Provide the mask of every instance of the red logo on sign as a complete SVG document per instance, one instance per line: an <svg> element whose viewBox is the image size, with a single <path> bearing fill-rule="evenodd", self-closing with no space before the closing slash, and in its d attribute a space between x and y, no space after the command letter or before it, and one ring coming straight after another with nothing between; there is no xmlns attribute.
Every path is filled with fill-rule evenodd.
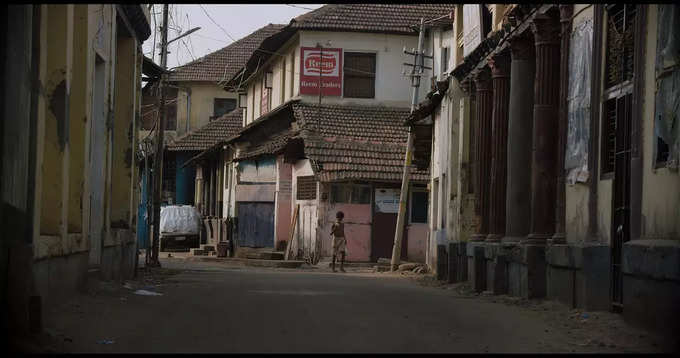
<svg viewBox="0 0 680 358"><path fill-rule="evenodd" d="M322 74L331 74L335 69L337 65L336 60L336 55L326 53L322 54L318 53L314 53L308 55L305 62L305 66L308 72L319 73L320 62Z"/></svg>

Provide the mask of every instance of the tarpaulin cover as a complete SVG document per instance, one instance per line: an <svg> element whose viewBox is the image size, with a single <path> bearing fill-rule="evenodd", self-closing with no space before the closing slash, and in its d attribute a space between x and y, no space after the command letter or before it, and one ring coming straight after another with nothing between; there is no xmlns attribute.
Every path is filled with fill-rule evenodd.
<svg viewBox="0 0 680 358"><path fill-rule="evenodd" d="M568 172L566 181L571 184L578 182L586 182L589 176L588 157L590 110L590 97L593 23L590 19L575 26L570 39L569 68L568 113L568 131L565 162L565 168Z"/></svg>
<svg viewBox="0 0 680 358"><path fill-rule="evenodd" d="M161 207L160 222L160 233L181 233L191 235L197 235L200 231L201 217L198 211L193 206L185 205L175 205L169 206Z"/></svg>
<svg viewBox="0 0 680 358"><path fill-rule="evenodd" d="M668 29L677 29L680 24L680 6L672 4L666 5L659 5L657 40L656 70L657 88L655 103L655 125L654 132L668 147L669 152L666 162L666 166L671 169L678 170L680 154L680 35L674 30Z"/></svg>

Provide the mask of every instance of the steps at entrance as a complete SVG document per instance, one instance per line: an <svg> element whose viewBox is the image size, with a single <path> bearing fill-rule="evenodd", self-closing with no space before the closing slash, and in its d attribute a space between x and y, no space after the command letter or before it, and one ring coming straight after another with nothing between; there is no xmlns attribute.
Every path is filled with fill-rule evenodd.
<svg viewBox="0 0 680 358"><path fill-rule="evenodd" d="M200 248L203 250L207 252L213 252L215 251L215 247L214 245L202 244L201 243Z"/></svg>
<svg viewBox="0 0 680 358"><path fill-rule="evenodd" d="M251 248L241 247L236 250L236 257L239 258L253 259L262 260L284 260L284 251L274 251L270 248Z"/></svg>

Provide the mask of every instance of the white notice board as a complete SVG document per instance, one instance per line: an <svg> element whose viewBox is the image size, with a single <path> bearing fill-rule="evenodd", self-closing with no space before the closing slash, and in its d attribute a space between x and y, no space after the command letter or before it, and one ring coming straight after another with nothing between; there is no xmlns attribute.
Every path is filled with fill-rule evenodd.
<svg viewBox="0 0 680 358"><path fill-rule="evenodd" d="M375 198L376 212L385 213L398 213L399 205L400 189L386 188L375 188Z"/></svg>

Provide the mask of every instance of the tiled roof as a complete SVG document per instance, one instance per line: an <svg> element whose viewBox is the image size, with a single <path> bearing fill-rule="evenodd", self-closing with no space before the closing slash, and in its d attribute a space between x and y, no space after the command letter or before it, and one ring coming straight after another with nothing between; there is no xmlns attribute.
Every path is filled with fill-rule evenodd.
<svg viewBox="0 0 680 358"><path fill-rule="evenodd" d="M181 136L174 140L171 144L167 146L167 150L172 151L202 151L211 147L217 143L233 136L242 128L243 118L242 109L238 108L210 122L198 129Z"/></svg>
<svg viewBox="0 0 680 358"><path fill-rule="evenodd" d="M265 154L277 154L283 151L289 139L293 136L293 132L290 129L273 135L267 140L250 147L244 151L240 152L237 159L242 160L253 158Z"/></svg>
<svg viewBox="0 0 680 358"><path fill-rule="evenodd" d="M387 181L401 181L408 128L403 124L410 112L408 108L401 108L377 106L318 105L292 101L277 108L278 115L264 117L240 131L242 138L231 139L254 142L239 153L238 159L242 160L262 155L278 154L288 150L286 147L294 143L304 143L304 156L311 159L314 170L320 181L360 180ZM295 121L285 129L275 133L265 133L271 130L264 127L284 120L292 115L287 121ZM429 180L429 171L425 170L418 170L413 165L411 173L411 180L420 182ZM252 140L263 135L267 136L265 140Z"/></svg>
<svg viewBox="0 0 680 358"><path fill-rule="evenodd" d="M270 24L259 29L247 36L221 49L216 51L176 69L169 77L169 81L209 81L213 82L226 81L232 78L246 63L251 56L254 50L258 48L263 40L282 29L286 25Z"/></svg>
<svg viewBox="0 0 680 358"><path fill-rule="evenodd" d="M329 4L291 20L291 26L298 29L336 31L367 32L378 32L412 34L416 32L412 26L419 24L421 16L426 20L440 17L453 11L455 4Z"/></svg>
<svg viewBox="0 0 680 358"><path fill-rule="evenodd" d="M409 108L401 108L370 106L352 106L330 105L320 106L298 103L293 105L295 115L301 126L310 128L310 132L303 132L305 156L312 160L321 181L354 180L372 180L401 181L407 137L407 128L402 125L409 113ZM425 181L429 179L429 171L418 171L413 167L411 173L411 179L415 181ZM320 133L316 132L317 124L320 123Z"/></svg>

